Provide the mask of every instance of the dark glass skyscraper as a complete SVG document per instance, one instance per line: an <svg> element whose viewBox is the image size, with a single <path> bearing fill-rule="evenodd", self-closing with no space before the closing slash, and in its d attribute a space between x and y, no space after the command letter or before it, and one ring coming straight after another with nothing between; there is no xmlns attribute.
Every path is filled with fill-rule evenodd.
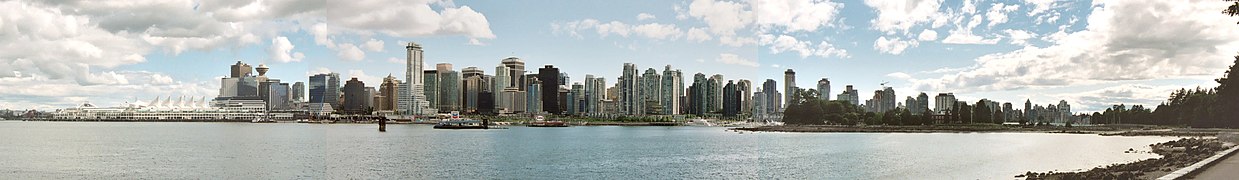
<svg viewBox="0 0 1239 180"><path fill-rule="evenodd" d="M540 80L542 93L541 94L543 111L554 114L562 114L563 110L560 106L560 93L558 93L561 78L559 70L552 65L545 65L543 68L539 68L538 79Z"/></svg>

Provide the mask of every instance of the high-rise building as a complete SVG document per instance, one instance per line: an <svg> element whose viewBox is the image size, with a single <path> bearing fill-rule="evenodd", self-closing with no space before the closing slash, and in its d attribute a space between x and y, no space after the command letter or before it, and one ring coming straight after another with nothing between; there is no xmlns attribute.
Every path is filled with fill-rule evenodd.
<svg viewBox="0 0 1239 180"><path fill-rule="evenodd" d="M817 85L817 89L819 94L819 99L827 101L830 101L830 82L827 78L823 78L818 81Z"/></svg>
<svg viewBox="0 0 1239 180"><path fill-rule="evenodd" d="M1058 112L1057 116L1059 117L1057 123L1067 123L1071 116L1071 109L1069 104L1064 100L1060 100L1060 101L1057 106L1057 112Z"/></svg>
<svg viewBox="0 0 1239 180"><path fill-rule="evenodd" d="M525 82L526 80L525 76L525 64L523 60L516 57L508 57L501 61L502 65L508 68L508 77L512 79L507 87L518 87L521 92L526 90Z"/></svg>
<svg viewBox="0 0 1239 180"><path fill-rule="evenodd" d="M546 93L542 88L541 82L536 75L525 75L531 80L527 80L529 83L526 88L526 96L525 100L526 104L526 111L524 112L538 114L545 112L542 109L544 101L541 99L542 93Z"/></svg>
<svg viewBox="0 0 1239 180"><path fill-rule="evenodd" d="M478 101L481 99L480 94L486 91L488 86L484 72L478 68L474 67L468 67L462 70L463 79L462 90L462 96L463 111L469 113L482 113L479 110Z"/></svg>
<svg viewBox="0 0 1239 180"><path fill-rule="evenodd" d="M663 114L663 108L661 101L662 100L661 95L662 91L661 75L653 68L648 68L641 77L640 95L639 104L643 107L642 114Z"/></svg>
<svg viewBox="0 0 1239 180"><path fill-rule="evenodd" d="M779 92L776 80L771 79L767 79L763 84L762 91L763 96L764 94L763 100L766 104L760 105L766 109L762 109L765 113L770 114L781 112L783 106L782 102L783 94Z"/></svg>
<svg viewBox="0 0 1239 180"><path fill-rule="evenodd" d="M510 74L510 69L502 64L498 64L495 69L495 75L492 84L495 86L491 89L495 91L494 96L495 105L496 105L495 109L497 113L504 114L511 113L513 109L511 105L511 99L506 92L506 88L510 87L512 81L512 77Z"/></svg>
<svg viewBox="0 0 1239 180"><path fill-rule="evenodd" d="M579 82L575 82L571 87L572 87L567 100L568 104L567 105L567 114L578 115L582 114L585 110L584 106L586 101L585 100L585 86Z"/></svg>
<svg viewBox="0 0 1239 180"><path fill-rule="evenodd" d="M231 65L231 73L229 77L233 78L237 78L245 76L249 76L252 72L252 67L249 65L240 61L237 61L237 63L233 65Z"/></svg>
<svg viewBox="0 0 1239 180"><path fill-rule="evenodd" d="M620 105L619 110L621 114L628 115L641 115L643 109L640 105L641 98L640 97L640 81L638 76L639 74L635 64L629 63L624 63L621 77L619 79L619 103Z"/></svg>
<svg viewBox="0 0 1239 180"><path fill-rule="evenodd" d="M693 79L693 83L690 87L689 91L689 103L691 103L689 106L690 111L689 113L698 115L700 116L705 114L708 110L708 103L709 101L707 97L708 87L707 89L708 80L704 74L700 73L695 73Z"/></svg>
<svg viewBox="0 0 1239 180"><path fill-rule="evenodd" d="M330 107L337 108L341 107L338 101L338 97L340 96L339 75L336 73L330 73L326 74L318 74L309 77L309 103L324 103L330 105Z"/></svg>
<svg viewBox="0 0 1239 180"><path fill-rule="evenodd" d="M364 112L367 107L366 102L372 99L365 91L365 84L361 81L354 77L347 81L345 85L343 90L344 94L344 104L342 108L345 112L355 114L360 114Z"/></svg>
<svg viewBox="0 0 1239 180"><path fill-rule="evenodd" d="M663 110L662 114L672 115L681 114L681 105L680 96L683 96L684 83L681 71L678 69L673 70L671 66L666 65L662 74L661 87L661 103L663 106Z"/></svg>
<svg viewBox="0 0 1239 180"><path fill-rule="evenodd" d="M837 96L837 99L846 101L853 105L860 105L859 102L859 96L858 91L854 89L852 85L846 85L844 91Z"/></svg>
<svg viewBox="0 0 1239 180"><path fill-rule="evenodd" d="M783 105L791 104L786 101L791 101L796 91L795 72L791 69L787 69L784 73L785 77L783 94L784 93L783 101L784 101Z"/></svg>
<svg viewBox="0 0 1239 180"><path fill-rule="evenodd" d="M423 84L423 89L422 93L427 101L427 109L433 109L436 114L438 111L441 97L440 92L441 94L440 79L441 81L440 75L438 70L422 70Z"/></svg>
<svg viewBox="0 0 1239 180"><path fill-rule="evenodd" d="M400 104L405 104L408 109L402 114L433 114L435 110L430 108L430 104L424 92L425 88L423 83L424 79L422 71L424 70L424 52L420 44L410 42L406 47L407 52L406 65L406 78L404 83L408 86L407 96L401 96L398 100L406 103L397 103Z"/></svg>
<svg viewBox="0 0 1239 180"><path fill-rule="evenodd" d="M382 98L376 103L376 110L387 111L394 111L397 105L398 85L402 83L393 76L389 74L389 76L385 77L380 87L380 93L379 93Z"/></svg>
<svg viewBox="0 0 1239 180"><path fill-rule="evenodd" d="M937 114L946 114L953 111L953 107L957 101L953 93L939 93L935 98L935 110Z"/></svg>
<svg viewBox="0 0 1239 180"><path fill-rule="evenodd" d="M928 103L928 97L926 93L922 92L916 97L916 104L915 108L912 112L916 114L920 114L925 112L929 110Z"/></svg>
<svg viewBox="0 0 1239 180"><path fill-rule="evenodd" d="M734 81L730 80L724 86L722 96L723 94L723 109L722 113L723 117L735 117L739 114L740 110L740 92L737 88L737 86Z"/></svg>
<svg viewBox="0 0 1239 180"><path fill-rule="evenodd" d="M288 83L279 83L278 80L274 83L268 83L267 99L269 108L275 110L287 110L292 108L289 97L289 93L290 89Z"/></svg>
<svg viewBox="0 0 1239 180"><path fill-rule="evenodd" d="M740 113L743 114L751 113L752 108L753 104L752 100L753 92L753 87L752 82L746 79L740 79L737 83L737 90L740 91Z"/></svg>
<svg viewBox="0 0 1239 180"><path fill-rule="evenodd" d="M601 115L603 109L602 104L602 100L607 99L606 94L607 89L606 85L605 78L587 74L586 76L585 91L585 97L586 101L585 106L586 112L590 115L595 115L593 116Z"/></svg>
<svg viewBox="0 0 1239 180"><path fill-rule="evenodd" d="M716 74L707 79L707 90L706 94L707 102L707 113L720 113L723 109L722 105L723 101L723 86L725 85L723 77L721 74Z"/></svg>
<svg viewBox="0 0 1239 180"><path fill-rule="evenodd" d="M462 101L461 97L463 94L461 90L462 88L462 79L460 73L454 70L452 64L448 63L440 63L436 65L436 70L438 77L438 83L437 102L435 108L441 112L459 111L462 110Z"/></svg>
<svg viewBox="0 0 1239 180"><path fill-rule="evenodd" d="M564 112L559 103L561 100L560 94L558 92L561 78L559 69L549 64L539 69L538 78L541 81L539 85L542 91L540 98L542 102L542 110L552 114L563 114Z"/></svg>
<svg viewBox="0 0 1239 180"><path fill-rule="evenodd" d="M304 83L302 82L295 82L292 86L292 95L291 100L295 102L301 102L305 101L306 92L306 88Z"/></svg>

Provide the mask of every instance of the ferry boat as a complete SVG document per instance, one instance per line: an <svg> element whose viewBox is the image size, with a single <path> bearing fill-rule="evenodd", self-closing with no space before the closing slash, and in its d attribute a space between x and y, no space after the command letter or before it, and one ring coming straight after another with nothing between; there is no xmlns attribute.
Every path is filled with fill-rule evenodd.
<svg viewBox="0 0 1239 180"><path fill-rule="evenodd" d="M265 118L256 118L252 120L251 119L251 123L276 123L276 121L274 120L269 119Z"/></svg>
<svg viewBox="0 0 1239 180"><path fill-rule="evenodd" d="M488 125L484 123L486 122L475 120L444 120L432 127L435 129L488 129Z"/></svg>
<svg viewBox="0 0 1239 180"><path fill-rule="evenodd" d="M569 126L566 122L558 121L547 121L544 116L536 116L534 121L527 124L527 127L569 127Z"/></svg>

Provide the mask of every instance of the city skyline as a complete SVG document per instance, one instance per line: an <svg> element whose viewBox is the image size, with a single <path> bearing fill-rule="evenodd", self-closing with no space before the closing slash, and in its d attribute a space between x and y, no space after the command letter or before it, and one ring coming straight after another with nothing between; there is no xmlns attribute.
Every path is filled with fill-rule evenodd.
<svg viewBox="0 0 1239 180"><path fill-rule="evenodd" d="M270 76L291 83L304 81L309 75L332 72L377 86L386 75L404 76L404 44L415 41L426 47L424 66L451 62L457 71L474 66L490 75L503 58L514 56L526 61L526 72L551 63L575 80L565 84L584 83L586 73L616 82L624 63L634 63L637 71L670 65L686 74L723 74L727 80L746 79L755 83L774 78L782 88L784 70L794 68L800 79L795 87L816 87L816 79L830 78L832 100L846 84L854 86L862 100L871 98L881 82L890 82L896 93L895 101L919 94L955 93L959 100L972 102L983 98L1018 104L1029 98L1036 104L1053 104L1065 99L1081 112L1097 111L1118 103L1156 105L1175 89L1187 87L1213 87L1212 79L1222 73L1230 53L1216 49L1233 49L1239 36L1219 33L1237 29L1222 22L1234 19L1215 15L1216 1L1192 1L1183 9L1174 9L1185 16L1107 16L1167 2L1060 2L1040 3L976 2L973 11L963 2L921 1L906 5L851 1L791 5L831 14L802 17L794 10L780 11L773 1L741 2L699 0L649 3L637 2L616 6L595 2L434 2L396 3L396 7L416 7L420 13L432 12L442 16L444 26L433 30L409 29L399 20L354 22L336 9L262 10L252 14L241 13L256 6L282 7L278 4L207 4L172 2L94 7L89 4L56 4L20 1L0 3L6 7L21 9L26 14L77 23L81 28L58 36L20 30L10 34L33 38L31 44L49 46L85 43L93 46L68 53L46 50L0 54L0 87L16 90L1 93L0 109L58 109L88 101L111 107L126 101L145 101L158 96L218 96L219 78L228 76L218 68L238 62L272 67ZM153 20L140 25L118 26L130 21L119 15L55 9L69 7L85 9L117 7L163 7L192 18L204 26L232 23L231 28L204 30L171 23L169 19ZM1165 32L1123 32L1142 24L1112 18L1148 18L1203 27L1199 29L1170 29ZM506 8L533 6L542 3L584 8L598 12L510 12ZM717 19L728 14L703 9L739 7L739 14L756 13L733 24ZM2 26L58 27L63 25L41 23L21 24L35 19L7 15ZM1152 40L1180 42L1188 46L1172 47L1159 44L1138 44ZM1090 50L1111 46L1110 52L1066 52L1070 48ZM178 37L177 30L190 31L180 35L214 37L206 40ZM368 20L370 12L351 17ZM1060 52L1067 55L1029 59ZM1124 71L1106 71L1105 67L1122 67ZM910 13L885 10L889 9L912 9ZM1167 68L1133 67L1156 64ZM1204 35L1179 37L1187 32ZM259 21L239 20L247 15ZM271 25L277 30L256 30ZM205 10L216 16L202 17ZM545 17L555 14L574 16Z"/></svg>

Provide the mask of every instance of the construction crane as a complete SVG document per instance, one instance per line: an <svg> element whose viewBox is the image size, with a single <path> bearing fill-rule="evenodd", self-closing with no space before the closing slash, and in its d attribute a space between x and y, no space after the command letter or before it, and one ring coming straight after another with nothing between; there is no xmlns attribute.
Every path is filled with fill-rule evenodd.
<svg viewBox="0 0 1239 180"><path fill-rule="evenodd" d="M888 86L885 86L889 83L888 81L884 81L880 83L881 87L882 87L884 88Z"/></svg>

